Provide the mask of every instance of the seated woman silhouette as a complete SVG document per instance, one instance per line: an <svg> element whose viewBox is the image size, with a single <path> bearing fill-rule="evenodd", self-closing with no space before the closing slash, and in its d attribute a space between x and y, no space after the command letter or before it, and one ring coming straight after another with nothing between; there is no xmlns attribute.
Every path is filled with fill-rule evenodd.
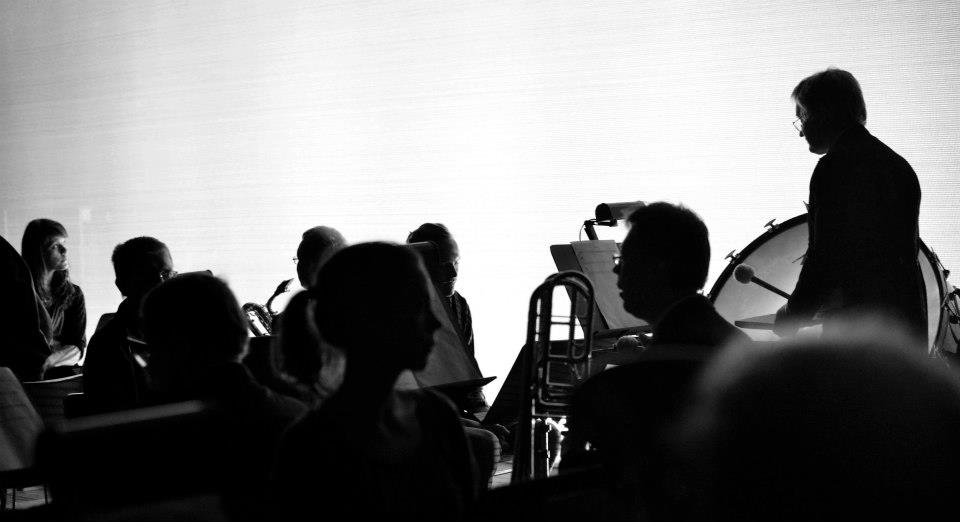
<svg viewBox="0 0 960 522"><path fill-rule="evenodd" d="M345 248L324 264L317 275L315 319L319 335L345 352L346 366L343 380L337 392L293 427L281 445L276 472L278 492L282 493L281 507L290 517L313 513L334 519L362 519L387 515L399 519L458 520L476 493L475 468L455 407L443 397L429 390L396 391L395 384L402 371L423 369L433 344L433 334L441 325L431 310L426 271L416 253L398 245L383 243L364 243Z"/></svg>
<svg viewBox="0 0 960 522"><path fill-rule="evenodd" d="M76 365L82 357L86 346L86 320L85 299L81 288L70 280L66 245L67 233L65 227L57 221L42 218L30 221L25 229L21 245L21 254L30 270L40 305L38 309L42 328L47 339L52 355L44 365L47 378L74 374L69 367ZM64 367L57 371L49 370L50 366Z"/></svg>

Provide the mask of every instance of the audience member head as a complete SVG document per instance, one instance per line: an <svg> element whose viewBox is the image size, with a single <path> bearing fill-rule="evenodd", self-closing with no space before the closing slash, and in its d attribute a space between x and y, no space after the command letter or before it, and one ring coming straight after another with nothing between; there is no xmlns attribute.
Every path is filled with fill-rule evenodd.
<svg viewBox="0 0 960 522"><path fill-rule="evenodd" d="M427 276L421 260L414 251L396 244L372 242L347 247L336 254L319 270L316 287L318 298L315 314L317 328L322 339L345 351L348 376L352 368L363 368L388 373L398 373L405 369L418 370L424 367L433 344L433 334L441 325L432 311Z"/></svg>
<svg viewBox="0 0 960 522"><path fill-rule="evenodd" d="M305 386L323 397L331 395L339 386L343 378L344 362L342 351L321 340L316 328L314 311L316 303L310 292L302 291L292 296L280 318L278 337L281 370L298 383Z"/></svg>
<svg viewBox="0 0 960 522"><path fill-rule="evenodd" d="M31 273L35 288L41 298L46 300L50 300L55 304L62 303L68 299L74 290L69 283L69 264L67 258L67 250L65 243L68 236L66 231L62 224L50 219L40 218L29 222L24 232L21 245L21 254ZM49 279L44 278L49 275Z"/></svg>
<svg viewBox="0 0 960 522"><path fill-rule="evenodd" d="M149 374L158 391L164 394L185 398L200 384L211 368L240 361L246 351L248 336L247 322L233 293L221 279L202 273L191 273L175 277L163 282L146 295L143 305L143 324L145 339L150 348Z"/></svg>
<svg viewBox="0 0 960 522"><path fill-rule="evenodd" d="M811 152L825 154L844 130L853 125L865 124L867 116L863 95L859 84L852 74L846 71L834 68L829 68L803 79L794 89L791 96L796 106L796 116L800 121L802 130L800 135L806 138Z"/></svg>
<svg viewBox="0 0 960 522"><path fill-rule="evenodd" d="M843 337L793 341L776 347L744 346L730 348L706 371L697 402L685 423L684 447L695 464L689 476L705 478L703 515L718 520L891 520L924 519L952 503L952 477L960 465L960 452L955 441L960 432L960 384L946 368L920 355L910 338L890 329L889 323L876 322L865 335L851 326Z"/></svg>
<svg viewBox="0 0 960 522"><path fill-rule="evenodd" d="M116 246L112 255L112 261L115 273L115 284L123 296L139 299L166 279L176 275L170 253L166 245L153 237L142 236L130 239Z"/></svg>
<svg viewBox="0 0 960 522"><path fill-rule="evenodd" d="M300 284L305 288L311 288L315 282L317 271L322 264L338 250L344 247L346 242L342 235L335 229L325 226L318 226L307 230L302 235L302 239L297 250L297 273Z"/></svg>
<svg viewBox="0 0 960 522"><path fill-rule="evenodd" d="M448 297L453 295L458 274L460 254L458 245L447 227L439 223L426 223L409 233L406 243L431 242L437 247L438 259L436 272L429 273L431 278L441 294Z"/></svg>
<svg viewBox="0 0 960 522"><path fill-rule="evenodd" d="M655 322L666 309L681 298L694 294L705 285L710 257L710 248L707 228L699 216L687 208L663 202L656 202L635 210L628 219L630 229L622 245L620 262L615 268L625 309L632 314L649 322Z"/></svg>

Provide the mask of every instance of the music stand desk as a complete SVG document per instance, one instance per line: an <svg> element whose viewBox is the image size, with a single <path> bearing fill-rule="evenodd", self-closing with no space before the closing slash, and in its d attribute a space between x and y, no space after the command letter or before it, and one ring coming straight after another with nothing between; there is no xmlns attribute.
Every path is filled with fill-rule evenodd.
<svg viewBox="0 0 960 522"><path fill-rule="evenodd" d="M734 321L735 326L747 329L762 330L773 331L776 314L767 314L763 315L750 317Z"/></svg>

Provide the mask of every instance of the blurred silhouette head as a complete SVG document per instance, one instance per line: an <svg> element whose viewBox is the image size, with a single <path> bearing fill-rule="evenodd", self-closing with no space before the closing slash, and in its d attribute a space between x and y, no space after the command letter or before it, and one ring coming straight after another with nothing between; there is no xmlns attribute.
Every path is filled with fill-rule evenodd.
<svg viewBox="0 0 960 522"><path fill-rule="evenodd" d="M279 347L280 367L285 374L293 378L296 382L309 388L315 393L324 397L331 395L338 389L342 381L345 367L345 360L342 351L321 339L316 328L315 315L316 302L310 291L303 291L296 294L291 298L280 317L277 342Z"/></svg>
<svg viewBox="0 0 960 522"><path fill-rule="evenodd" d="M458 274L460 255L458 245L447 228L442 223L426 223L409 233L406 243L431 242L436 245L438 256L438 266L435 273L430 273L431 279L443 296L448 297L453 295Z"/></svg>
<svg viewBox="0 0 960 522"><path fill-rule="evenodd" d="M146 341L150 348L150 363L148 369L153 382L159 392L178 396L187 395L199 385L211 368L239 361L245 353L248 337L247 322L234 295L221 279L202 273L189 273L164 281L146 296L143 306L143 322Z"/></svg>
<svg viewBox="0 0 960 522"><path fill-rule="evenodd" d="M657 202L642 207L633 212L628 219L630 229L622 245L620 262L614 267L625 309L632 314L649 322L655 321L671 305L681 298L694 294L705 285L710 257L710 248L707 228L699 216L685 207L663 202Z"/></svg>
<svg viewBox="0 0 960 522"><path fill-rule="evenodd" d="M310 288L315 284L317 271L321 265L337 251L345 246L346 242L342 235L335 229L325 226L318 226L307 230L302 235L302 239L297 250L297 273L300 284L305 288Z"/></svg>
<svg viewBox="0 0 960 522"><path fill-rule="evenodd" d="M834 68L828 69L805 78L793 89L792 98L796 105L796 115L802 126L801 137L805 138L808 143L810 151L817 154L825 154L843 131L853 125L865 124L867 115L862 92L859 84L852 74L846 71Z"/></svg>
<svg viewBox="0 0 960 522"><path fill-rule="evenodd" d="M112 255L112 261L115 273L115 284L123 296L136 298L141 297L165 280L175 274L170 253L166 245L153 237L142 236L130 239L116 246Z"/></svg>
<svg viewBox="0 0 960 522"><path fill-rule="evenodd" d="M316 287L318 299L315 311L317 329L322 339L345 351L348 371L352 367L366 367L398 372L405 369L418 370L424 367L433 344L433 334L441 325L432 311L427 275L419 256L411 250L396 244L373 242L347 247L337 253L319 269Z"/></svg>
<svg viewBox="0 0 960 522"><path fill-rule="evenodd" d="M69 266L65 242L68 235L63 225L56 221L49 219L42 218L30 221L25 229L21 244L21 254L29 269L36 289L40 297L51 299L54 304L65 302L72 293L72 287L69 283ZM44 287L42 281L43 274L53 272L52 277L49 282L49 287Z"/></svg>
<svg viewBox="0 0 960 522"><path fill-rule="evenodd" d="M956 438L960 431L960 384L946 368L920 355L908 337L890 329L889 322L869 325L870 334L857 333L851 326L844 337L796 341L778 346L742 346L728 349L706 372L697 401L685 423L684 447L695 464L690 477L704 477L705 516L718 520L870 520L923 519L947 507L952 498L952 477L960 464Z"/></svg>

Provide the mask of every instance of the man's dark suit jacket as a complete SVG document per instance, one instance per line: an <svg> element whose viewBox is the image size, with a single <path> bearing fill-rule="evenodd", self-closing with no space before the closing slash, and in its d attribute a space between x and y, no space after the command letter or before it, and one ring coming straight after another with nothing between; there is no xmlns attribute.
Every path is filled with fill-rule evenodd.
<svg viewBox="0 0 960 522"><path fill-rule="evenodd" d="M921 193L917 177L908 162L872 135L860 124L844 132L818 163L810 180L809 211L809 244L805 261L796 287L788 303L788 313L796 319L809 320L821 307L834 308L838 311L879 311L894 315L918 334L926 332L926 314L923 280L917 263L918 245L918 218Z"/></svg>
<svg viewBox="0 0 960 522"><path fill-rule="evenodd" d="M684 403L688 390L704 364L727 342L749 340L745 334L722 318L704 296L694 294L676 303L655 326L651 346L633 362L603 371L584 382L573 398L568 422L573 443L588 442L601 453L616 452L650 442L658 436L661 425L673 415Z"/></svg>
<svg viewBox="0 0 960 522"><path fill-rule="evenodd" d="M645 508L649 510L657 494L653 492L660 468L660 437L670 421L681 411L696 380L705 364L727 343L748 341L749 337L721 317L707 298L701 295L691 295L674 304L654 327L651 346L631 363L606 370L587 380L575 394L568 418L568 438L572 461L567 466L602 464L623 493L624 509L631 513L639 508L637 491L643 490ZM595 451L587 454L577 452L588 441Z"/></svg>
<svg viewBox="0 0 960 522"><path fill-rule="evenodd" d="M128 297L121 302L115 315L99 330L93 336L88 347L88 352L84 368L84 389L89 413L105 413L149 406L148 393L148 380L145 368L137 362L132 351L132 342L128 340L129 336L140 338L138 323L140 300Z"/></svg>

